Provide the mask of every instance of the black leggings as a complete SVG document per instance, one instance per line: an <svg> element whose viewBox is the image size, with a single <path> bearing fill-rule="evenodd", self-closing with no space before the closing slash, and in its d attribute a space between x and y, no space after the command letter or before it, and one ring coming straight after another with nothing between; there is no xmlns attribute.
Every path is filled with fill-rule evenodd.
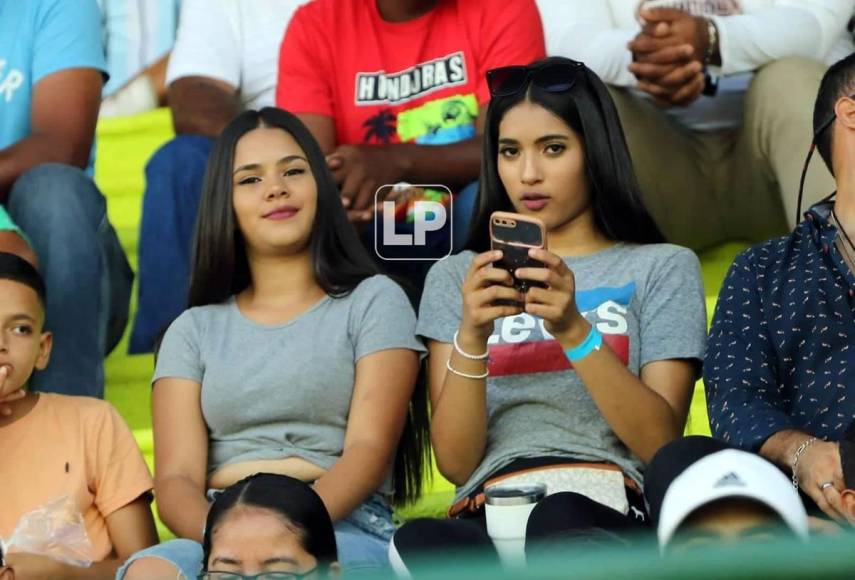
<svg viewBox="0 0 855 580"><path fill-rule="evenodd" d="M641 496L628 490L630 509L627 515L598 503L580 494L568 492L554 494L540 501L530 514L526 532L526 553L531 555L539 540L566 540L568 545L578 549L580 543L593 547L620 545L627 545L635 534L648 528L647 516ZM398 530L393 539L393 549L397 552L404 564L441 552L445 563L461 557L461 553L470 550L479 550L487 561L498 565L498 555L486 530L486 521L483 508L473 517L451 519L418 519L407 523Z"/></svg>

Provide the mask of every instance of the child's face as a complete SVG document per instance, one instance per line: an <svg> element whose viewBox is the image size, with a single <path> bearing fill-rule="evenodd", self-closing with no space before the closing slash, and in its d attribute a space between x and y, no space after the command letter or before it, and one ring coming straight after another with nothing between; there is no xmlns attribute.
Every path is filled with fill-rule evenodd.
<svg viewBox="0 0 855 580"><path fill-rule="evenodd" d="M6 370L5 378L0 372L0 398L20 389L28 380L34 369L42 370L47 366L51 344L51 334L42 331L44 319L44 309L36 292L25 284L0 278L0 366Z"/></svg>

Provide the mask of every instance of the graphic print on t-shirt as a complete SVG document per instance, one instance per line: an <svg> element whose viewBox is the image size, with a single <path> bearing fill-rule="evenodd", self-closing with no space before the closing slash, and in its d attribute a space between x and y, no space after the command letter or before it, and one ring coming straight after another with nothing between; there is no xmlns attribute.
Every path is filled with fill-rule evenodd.
<svg viewBox="0 0 855 580"><path fill-rule="evenodd" d="M392 73L383 71L371 72L359 72L356 76L356 106L384 104L398 105L442 89L466 84L468 80L463 53L458 51L447 56L421 63L403 70Z"/></svg>
<svg viewBox="0 0 855 580"><path fill-rule="evenodd" d="M385 105L362 122L364 143L388 144L394 142L396 135L399 142L438 145L450 144L475 137L475 120L478 114L478 104L475 95L471 93L448 96L425 102L424 98L432 93L459 86L465 86L470 80L463 53L458 51L442 57L423 62L396 72L377 71L373 72L357 72L355 83L355 103L357 107L374 107ZM406 108L412 101L419 101L418 105Z"/></svg>
<svg viewBox="0 0 855 580"><path fill-rule="evenodd" d="M491 377L571 370L573 365L565 356L563 348L546 330L542 319L525 313L516 316L500 319L493 334L488 340L490 354L489 369ZM608 345L626 366L629 361L630 348L626 313L636 290L636 284L632 282L621 287L602 287L576 292L577 308L597 329L603 335L603 342ZM544 339L537 339L538 332Z"/></svg>

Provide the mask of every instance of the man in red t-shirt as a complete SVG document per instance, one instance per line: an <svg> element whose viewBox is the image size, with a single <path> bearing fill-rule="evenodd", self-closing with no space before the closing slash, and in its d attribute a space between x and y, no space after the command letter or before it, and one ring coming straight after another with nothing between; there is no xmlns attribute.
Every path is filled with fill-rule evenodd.
<svg viewBox="0 0 855 580"><path fill-rule="evenodd" d="M477 179L480 165L480 133L489 95L485 74L490 68L528 63L546 56L540 15L533 0L316 0L296 10L281 46L276 105L297 114L318 140L339 185L353 222L372 220L374 195L379 186L400 182L442 184L455 191Z"/></svg>

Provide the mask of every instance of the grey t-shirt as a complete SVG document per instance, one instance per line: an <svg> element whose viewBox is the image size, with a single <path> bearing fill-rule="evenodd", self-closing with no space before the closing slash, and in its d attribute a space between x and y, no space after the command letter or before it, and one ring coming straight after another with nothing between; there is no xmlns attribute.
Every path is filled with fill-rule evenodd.
<svg viewBox="0 0 855 580"><path fill-rule="evenodd" d="M270 326L255 323L241 314L233 298L222 304L190 308L171 324L162 342L153 381L167 376L200 382L202 411L209 430L208 474L226 465L253 460L268 460L299 457L328 470L341 455L353 391L356 362L364 356L386 349L401 348L424 352L424 347L415 337L416 317L403 290L386 276L377 275L363 281L353 292L342 298L325 297L302 314L285 324ZM389 478L380 491L391 492Z"/></svg>
<svg viewBox="0 0 855 580"><path fill-rule="evenodd" d="M545 330L542 319L525 313L496 320L489 343L490 358L487 384L488 432L485 456L465 485L457 490L456 500L468 494L493 473L518 458L555 457L615 463L636 482L642 485L642 464L612 432L578 375L572 371L559 343ZM664 359L692 359L702 361L706 337L705 303L698 259L690 250L667 244L638 245L618 244L593 255L564 259L576 276L576 301L581 314L598 329L606 342L636 376L645 364ZM437 263L430 269L422 298L417 333L424 338L449 343L460 324L462 305L460 289L475 253L467 251Z"/></svg>

